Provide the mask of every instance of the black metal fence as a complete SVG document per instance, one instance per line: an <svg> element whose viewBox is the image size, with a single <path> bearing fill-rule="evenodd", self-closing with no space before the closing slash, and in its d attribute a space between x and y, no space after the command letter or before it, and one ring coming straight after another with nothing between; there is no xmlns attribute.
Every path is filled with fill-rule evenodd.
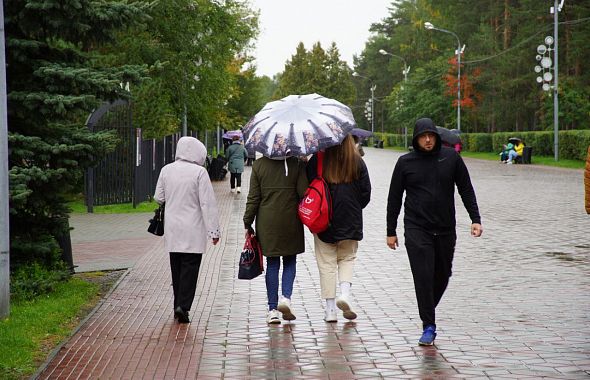
<svg viewBox="0 0 590 380"><path fill-rule="evenodd" d="M150 200L153 194L160 171L163 166L174 161L176 145L181 136L180 133L168 136L160 140L144 140L141 129L132 127L131 108L126 100L120 100L104 105L90 115L86 123L88 128L94 132L106 130L114 130L121 141L114 151L109 154L96 166L87 170L85 178L85 191L86 203L88 212L93 212L93 206L111 204L132 203L134 207L141 202ZM220 149L220 130L201 132L202 137L192 131L187 134L199 138L206 146L210 154Z"/></svg>

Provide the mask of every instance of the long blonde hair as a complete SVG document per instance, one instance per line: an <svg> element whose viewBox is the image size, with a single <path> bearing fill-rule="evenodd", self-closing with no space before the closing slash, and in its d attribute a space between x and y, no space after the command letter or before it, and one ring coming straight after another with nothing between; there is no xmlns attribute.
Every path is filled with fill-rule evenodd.
<svg viewBox="0 0 590 380"><path fill-rule="evenodd" d="M336 184L353 182L355 180L359 178L359 162L361 158L355 145L352 135L348 134L340 145L334 146L326 149L323 164L323 176L328 183Z"/></svg>

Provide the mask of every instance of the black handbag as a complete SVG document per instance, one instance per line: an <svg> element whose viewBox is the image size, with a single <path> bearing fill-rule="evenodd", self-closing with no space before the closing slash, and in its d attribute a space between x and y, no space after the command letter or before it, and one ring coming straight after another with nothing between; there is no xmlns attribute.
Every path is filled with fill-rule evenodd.
<svg viewBox="0 0 590 380"><path fill-rule="evenodd" d="M240 257L238 275L238 279L254 279L263 273L263 257L260 245L254 234L249 234L246 240L242 251Z"/></svg>
<svg viewBox="0 0 590 380"><path fill-rule="evenodd" d="M158 236L164 236L164 222L165 204L161 204L155 211L154 217L149 220L148 232Z"/></svg>

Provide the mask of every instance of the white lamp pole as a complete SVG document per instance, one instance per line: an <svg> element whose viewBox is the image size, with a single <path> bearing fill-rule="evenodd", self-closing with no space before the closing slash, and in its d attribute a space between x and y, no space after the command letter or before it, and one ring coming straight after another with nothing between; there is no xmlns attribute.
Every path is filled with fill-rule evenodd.
<svg viewBox="0 0 590 380"><path fill-rule="evenodd" d="M375 108L374 99L374 90L376 89L376 85L373 85L373 81L368 77L364 76L361 75L356 72L354 72L351 74L355 77L360 77L366 79L370 82L371 88L370 86L371 94L371 131L373 134L374 130L374 106Z"/></svg>
<svg viewBox="0 0 590 380"><path fill-rule="evenodd" d="M558 161L559 157L559 153L558 134L559 127L558 125L559 121L558 112L559 107L558 94L558 14L561 10L563 6L564 0L562 0L558 5L558 0L554 0L554 6L550 8L554 16L554 84L553 88L554 112L554 160Z"/></svg>
<svg viewBox="0 0 590 380"><path fill-rule="evenodd" d="M424 25L426 29L430 30L434 29L445 33L452 34L456 38L457 42L457 51L456 49L457 57L458 76L457 102L458 100L457 109L457 130L461 131L461 88L460 78L461 79L460 75L461 71L461 54L464 48L462 48L459 38L454 32L444 29L436 27L430 22L425 22Z"/></svg>
<svg viewBox="0 0 590 380"><path fill-rule="evenodd" d="M383 49L379 49L379 53L383 55L388 55L402 60L404 64L404 68L403 72L404 78L404 83L406 83L408 78L407 76L409 72L410 68L407 64L406 60L402 57L388 52ZM404 145L406 149L408 148L407 137L407 126L408 125L404 124Z"/></svg>

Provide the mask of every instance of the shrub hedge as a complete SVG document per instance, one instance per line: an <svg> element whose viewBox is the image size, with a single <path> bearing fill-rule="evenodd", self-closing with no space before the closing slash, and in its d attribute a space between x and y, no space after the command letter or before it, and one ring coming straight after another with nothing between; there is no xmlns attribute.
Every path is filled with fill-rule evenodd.
<svg viewBox="0 0 590 380"><path fill-rule="evenodd" d="M528 146L533 148L533 155L548 156L554 156L554 131L542 131L540 132L501 132L489 134L487 133L463 133L461 136L463 143L463 150L473 152L500 152L510 137L518 137ZM559 131L558 137L559 141L559 158L578 160L584 161L586 158L588 146L590 146L590 130L573 130L569 131ZM398 134L380 133L375 133L375 138L384 141L384 146L404 147L404 142L403 135ZM411 133L409 130L408 135L408 145L411 145Z"/></svg>

